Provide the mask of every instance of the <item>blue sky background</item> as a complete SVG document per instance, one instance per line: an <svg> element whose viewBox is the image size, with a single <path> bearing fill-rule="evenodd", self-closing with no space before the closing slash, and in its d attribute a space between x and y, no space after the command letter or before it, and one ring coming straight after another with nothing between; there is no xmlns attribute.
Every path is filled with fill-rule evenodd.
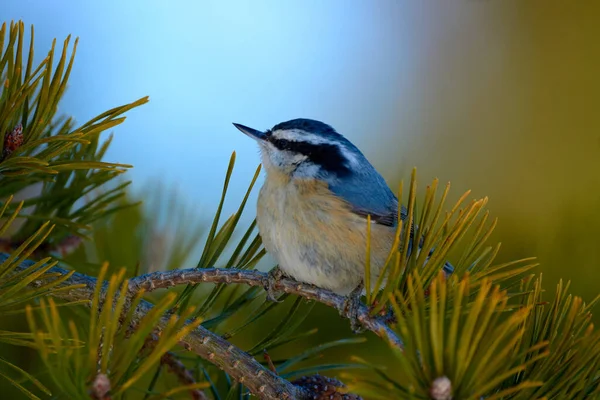
<svg viewBox="0 0 600 400"><path fill-rule="evenodd" d="M214 208L231 151L237 151L237 166L232 186L230 207L234 207L259 161L256 145L232 127L231 122L238 122L263 130L287 119L306 117L323 120L359 144L370 141L364 132L374 133L385 128L396 107L401 76L410 74L410 42L390 36L391 23L405 22L407 31L411 22L409 16L395 21L385 17L400 10L394 2L371 3L358 1L254 2L201 1L108 1L96 2L5 0L0 14L1 20L20 19L35 26L37 58L41 59L55 36L59 44L69 33L80 37L75 64L61 110L83 122L112 107L149 95L151 102L130 113L126 122L114 130L116 135L106 160L133 164L132 177L137 188L159 180L178 187L191 202Z"/></svg>

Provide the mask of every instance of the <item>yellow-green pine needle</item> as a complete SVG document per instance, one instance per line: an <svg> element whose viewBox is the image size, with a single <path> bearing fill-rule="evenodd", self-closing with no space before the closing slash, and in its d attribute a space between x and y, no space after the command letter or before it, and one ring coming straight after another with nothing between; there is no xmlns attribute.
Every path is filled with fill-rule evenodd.
<svg viewBox="0 0 600 400"><path fill-rule="evenodd" d="M366 293L367 303L369 306L372 304L371 283L371 216L367 214L367 221L366 244L366 252L365 269L365 273L364 280Z"/></svg>

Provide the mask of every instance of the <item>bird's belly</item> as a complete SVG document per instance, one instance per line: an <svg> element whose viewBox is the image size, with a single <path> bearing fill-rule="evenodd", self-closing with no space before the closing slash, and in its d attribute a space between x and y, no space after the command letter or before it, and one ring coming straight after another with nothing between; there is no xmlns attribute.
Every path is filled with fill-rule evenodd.
<svg viewBox="0 0 600 400"><path fill-rule="evenodd" d="M266 249L275 258L283 272L297 280L328 289L343 295L350 293L360 282L364 275L364 268L366 257L366 220L350 212L346 204L335 196L295 184L290 184L285 187L275 190L267 185L263 186L259 195L257 211L257 223ZM371 246L371 263L374 276L386 260L393 238L394 230L387 227L372 225Z"/></svg>

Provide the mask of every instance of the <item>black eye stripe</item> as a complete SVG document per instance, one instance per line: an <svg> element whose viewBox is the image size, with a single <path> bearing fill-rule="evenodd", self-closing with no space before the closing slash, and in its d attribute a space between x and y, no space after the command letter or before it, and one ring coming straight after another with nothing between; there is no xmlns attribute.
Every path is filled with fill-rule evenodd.
<svg viewBox="0 0 600 400"><path fill-rule="evenodd" d="M347 160L342 153L340 149L337 145L327 143L315 144L304 142L291 141L286 139L276 139L271 136L268 140L278 149L303 154L312 162L320 166L329 172L335 173L339 176L347 175L351 172L347 165Z"/></svg>
<svg viewBox="0 0 600 400"><path fill-rule="evenodd" d="M280 150L285 150L299 152L301 147L299 142L295 142L285 139L276 139L271 137L269 140L272 144Z"/></svg>

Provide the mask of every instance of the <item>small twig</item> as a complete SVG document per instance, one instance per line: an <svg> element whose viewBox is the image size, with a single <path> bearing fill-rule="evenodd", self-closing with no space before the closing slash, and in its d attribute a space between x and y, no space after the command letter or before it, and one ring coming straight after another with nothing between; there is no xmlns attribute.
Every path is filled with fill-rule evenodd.
<svg viewBox="0 0 600 400"><path fill-rule="evenodd" d="M177 376L180 382L185 385L191 385L196 383L192 373L188 370L184 364L178 359L176 355L170 352L166 352L161 358L161 364L166 365L169 371ZM142 353L145 350L152 351L159 339L158 335L155 333L151 333L148 337L142 349ZM207 400L209 399L204 392L199 389L190 389L190 396L195 400Z"/></svg>
<svg viewBox="0 0 600 400"><path fill-rule="evenodd" d="M245 284L251 286L265 287L268 280L268 274L254 270L222 269L210 268L208 269L190 269L148 273L131 279L129 283L130 292L135 293L143 288L148 292L159 289L185 284L208 283ZM345 310L345 298L330 291L307 284L301 283L289 278L285 277L276 283L273 289L300 296L312 300L317 301L335 309L346 318L350 317ZM402 341L380 316L371 316L368 308L361 304L357 312L357 319L367 329L387 340L394 346L403 348Z"/></svg>
<svg viewBox="0 0 600 400"><path fill-rule="evenodd" d="M47 242L42 243L33 251L33 256L40 258L48 256L46 255L65 257L68 255L73 253L83 242L83 238L73 235L68 235L59 242L51 244ZM20 247L24 243L21 241L16 241L6 238L0 238L0 251L7 252L11 252Z"/></svg>
<svg viewBox="0 0 600 400"><path fill-rule="evenodd" d="M263 349L263 356L269 367L269 368L273 373L277 374L277 371L275 367L271 358L266 349Z"/></svg>
<svg viewBox="0 0 600 400"><path fill-rule="evenodd" d="M185 385L190 385L196 383L196 382L192 374L178 358L171 352L167 352L162 356L161 361L162 364L167 365L169 371L176 375L181 383ZM191 397L195 400L208 400L208 398L202 390L198 389L191 389L190 392Z"/></svg>

